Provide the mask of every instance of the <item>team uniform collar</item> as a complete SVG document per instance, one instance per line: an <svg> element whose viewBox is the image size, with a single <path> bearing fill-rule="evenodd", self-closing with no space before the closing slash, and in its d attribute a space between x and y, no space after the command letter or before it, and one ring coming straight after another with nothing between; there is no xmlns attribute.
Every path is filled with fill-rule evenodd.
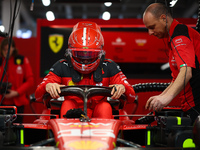
<svg viewBox="0 0 200 150"><path fill-rule="evenodd" d="M170 27L169 32L169 33L171 37L173 33L175 28L179 23L177 20L173 19L173 21ZM171 40L170 36L168 39L168 42L172 42L169 40Z"/></svg>

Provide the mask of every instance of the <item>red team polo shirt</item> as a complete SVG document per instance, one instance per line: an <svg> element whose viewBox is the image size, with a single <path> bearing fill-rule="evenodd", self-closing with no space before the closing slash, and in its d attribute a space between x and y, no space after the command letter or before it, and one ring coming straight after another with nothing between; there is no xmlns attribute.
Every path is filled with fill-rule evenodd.
<svg viewBox="0 0 200 150"><path fill-rule="evenodd" d="M172 72L173 81L172 82L175 80L178 75L180 68L187 65L188 67L192 67L192 77L186 86L185 89L183 89L179 95L179 97L181 100L181 106L184 112L185 111L186 111L193 107L200 105L200 71L199 67L200 57L200 34L195 30L194 29L182 24L175 20L173 20L169 32L170 36L168 40L170 49L169 52L169 60L170 68Z"/></svg>
<svg viewBox="0 0 200 150"><path fill-rule="evenodd" d="M19 55L15 57L14 56L10 57L8 61L8 66L6 71L6 75L4 77L3 82L8 82L12 83L12 85L11 89L17 91L19 94L19 96L9 99L4 98L2 104L7 105L13 105L20 106L29 104L29 101L27 97L27 93L30 88L34 85L34 79L33 74L28 58L20 55ZM0 57L0 76L2 77L3 72L5 63L3 63L5 59L5 58ZM2 99L2 95L0 95L0 99Z"/></svg>

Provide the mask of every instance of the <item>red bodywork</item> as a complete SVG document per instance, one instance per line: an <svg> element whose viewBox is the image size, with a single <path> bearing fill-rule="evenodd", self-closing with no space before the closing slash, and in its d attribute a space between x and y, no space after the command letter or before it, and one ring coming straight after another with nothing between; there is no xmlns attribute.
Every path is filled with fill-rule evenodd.
<svg viewBox="0 0 200 150"><path fill-rule="evenodd" d="M120 121L112 119L95 119L95 118L90 121L92 122L82 122L81 123L79 119L54 119L50 120L50 125L54 134L58 147L61 150L66 150L91 149L99 150L102 149L109 150L114 149L117 136L118 133L121 125L122 125L122 121Z"/></svg>

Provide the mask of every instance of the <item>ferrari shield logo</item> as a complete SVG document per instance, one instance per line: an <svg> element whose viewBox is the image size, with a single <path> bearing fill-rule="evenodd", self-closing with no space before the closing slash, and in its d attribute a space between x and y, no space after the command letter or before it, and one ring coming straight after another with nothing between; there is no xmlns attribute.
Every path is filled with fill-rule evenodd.
<svg viewBox="0 0 200 150"><path fill-rule="evenodd" d="M21 59L17 59L16 61L17 65L20 65L21 63Z"/></svg>
<svg viewBox="0 0 200 150"><path fill-rule="evenodd" d="M51 34L53 35L49 35L49 45L51 49L54 53L58 53L62 47L63 45L63 35L57 34Z"/></svg>

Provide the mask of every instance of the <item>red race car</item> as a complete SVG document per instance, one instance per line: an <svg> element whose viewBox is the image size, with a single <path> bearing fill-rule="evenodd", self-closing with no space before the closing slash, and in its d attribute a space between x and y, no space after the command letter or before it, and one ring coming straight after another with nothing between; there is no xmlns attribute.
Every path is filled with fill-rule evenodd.
<svg viewBox="0 0 200 150"><path fill-rule="evenodd" d="M55 149L64 150L122 150L163 149L183 149L187 148L194 149L198 148L199 138L199 122L197 119L195 127L191 126L190 120L180 109L166 108L159 112L152 112L146 115L134 114L127 114L123 108L126 103L126 99L125 95L122 95L119 100L114 100L110 99L111 88L98 86L67 86L62 88L60 96L72 95L82 98L84 105L83 112L79 109L74 109L69 112L71 117L63 118L59 118L59 110L63 100L57 100L53 99L47 94L44 95L44 103L46 107L43 114L17 114L15 107L9 106L0 106L0 149L4 149L11 150L15 149L31 150L40 149L57 150ZM102 96L106 96L113 109L113 119L89 118L87 115L87 100L94 96ZM141 92L163 90L169 84L153 83L148 83L133 85L136 93ZM13 123L17 115L34 115L40 117L32 123ZM138 99L136 99L132 105L135 110L137 109ZM193 132L195 129L195 135Z"/></svg>

